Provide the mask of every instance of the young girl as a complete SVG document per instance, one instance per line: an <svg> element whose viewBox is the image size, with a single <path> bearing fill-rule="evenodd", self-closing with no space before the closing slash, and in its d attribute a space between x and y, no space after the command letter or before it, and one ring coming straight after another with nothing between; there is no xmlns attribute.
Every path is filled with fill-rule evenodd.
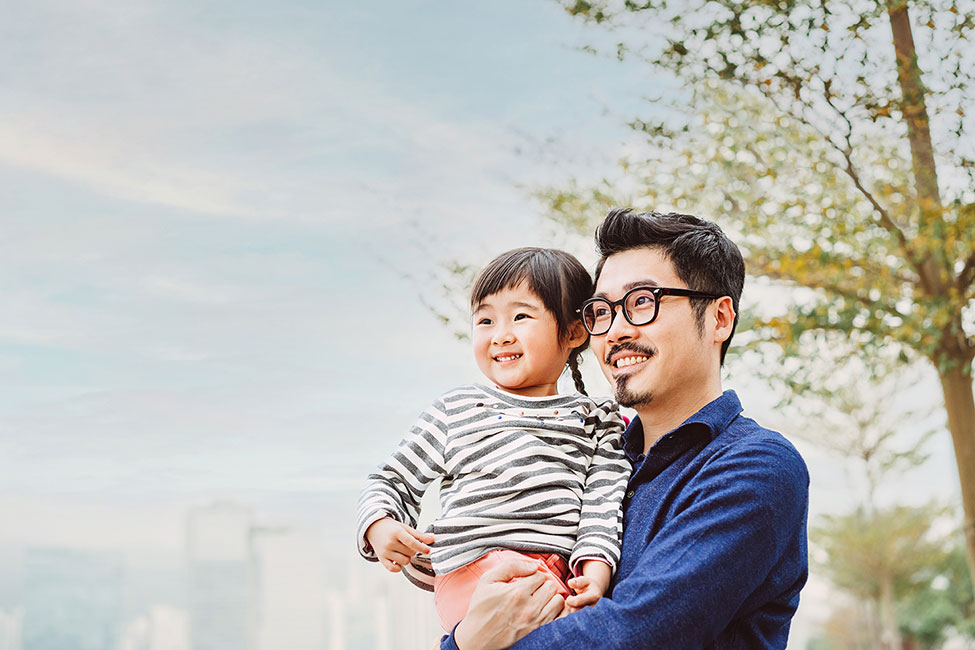
<svg viewBox="0 0 975 650"><path fill-rule="evenodd" d="M391 457L369 480L358 501L357 526L360 554L392 572L402 571L416 585L434 592L440 623L448 632L464 617L478 576L514 552L535 559L548 579L555 581L570 611L594 604L605 592L620 555L621 503L630 469L621 449L622 421L614 401L587 398L578 367L580 354L589 343L576 309L593 294L592 280L583 266L571 255L554 249L520 248L498 256L477 277L471 295L473 349L477 363L490 384L463 386L447 393L427 408ZM425 534L415 530L420 499L428 484L441 477L441 516ZM560 396L555 385L568 364L578 392Z"/></svg>

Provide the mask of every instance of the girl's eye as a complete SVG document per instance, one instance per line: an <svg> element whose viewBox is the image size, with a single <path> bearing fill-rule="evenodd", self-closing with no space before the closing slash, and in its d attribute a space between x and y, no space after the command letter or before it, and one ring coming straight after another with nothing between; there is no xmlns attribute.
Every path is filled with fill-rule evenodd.
<svg viewBox="0 0 975 650"><path fill-rule="evenodd" d="M524 318L530 318L530 315L522 313L521 314L517 314L514 319L516 321L520 320Z"/></svg>
<svg viewBox="0 0 975 650"><path fill-rule="evenodd" d="M491 319L487 318L482 318L477 320L476 324L479 325L488 325L492 324L492 323Z"/></svg>

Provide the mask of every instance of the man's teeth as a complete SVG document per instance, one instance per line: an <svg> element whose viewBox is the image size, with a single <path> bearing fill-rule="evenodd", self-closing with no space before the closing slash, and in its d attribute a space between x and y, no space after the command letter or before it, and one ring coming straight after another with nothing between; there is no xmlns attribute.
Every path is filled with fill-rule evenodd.
<svg viewBox="0 0 975 650"><path fill-rule="evenodd" d="M495 357L495 360L500 362L511 361L520 358L521 355L506 355L500 356Z"/></svg>
<svg viewBox="0 0 975 650"><path fill-rule="evenodd" d="M631 356L629 357L624 357L617 359L615 363L615 367L620 368L629 366L644 362L650 357L642 356Z"/></svg>

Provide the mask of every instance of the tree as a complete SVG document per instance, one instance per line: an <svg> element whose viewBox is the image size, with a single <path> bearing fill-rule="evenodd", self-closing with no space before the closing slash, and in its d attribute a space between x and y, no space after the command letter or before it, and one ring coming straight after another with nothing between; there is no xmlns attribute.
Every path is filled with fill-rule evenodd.
<svg viewBox="0 0 975 650"><path fill-rule="evenodd" d="M774 386L781 397L774 413L783 421L782 428L831 454L846 471L854 500L872 510L892 495L881 494L882 489L901 481L905 473L926 463L929 458L928 445L934 436L943 432L943 426L932 425L932 416L936 409L922 403L918 388L926 378L917 366L905 366L890 351L877 350L871 355L846 341L831 341L830 345L818 348L812 358L789 358L784 365L767 364L763 354L753 359L760 364L750 370Z"/></svg>
<svg viewBox="0 0 975 650"><path fill-rule="evenodd" d="M903 636L914 641L918 647L926 649L940 647L945 641L949 631L960 637L975 641L975 599L966 563L965 552L962 544L958 542L935 568L933 578L912 594L901 609L900 627Z"/></svg>
<svg viewBox="0 0 975 650"><path fill-rule="evenodd" d="M873 645L890 650L900 650L902 642L898 621L897 604L929 582L931 567L943 564L946 553L943 541L930 535L935 520L944 514L940 508L925 507L893 506L872 510L863 506L846 515L824 516L819 525L813 528L812 537L823 547L826 557L821 567L835 585L857 597L875 604L880 626L880 642Z"/></svg>
<svg viewBox="0 0 975 650"><path fill-rule="evenodd" d="M540 192L555 219L571 227L590 229L611 204L665 206L713 215L742 242L750 274L794 288L786 313L756 316L751 333L759 339L777 341L787 355L802 355L804 351L842 339L864 348L894 350L903 361L928 360L938 372L960 480L969 571L975 578L975 401L972 389L972 363L975 351L975 117L969 112L975 104L975 0L683 0L560 0L569 12L614 34L614 56L636 58L674 75L681 85L661 91L653 104L671 111L631 121L642 146L624 158L616 175L596 187L569 187Z"/></svg>
<svg viewBox="0 0 975 650"><path fill-rule="evenodd" d="M884 350L869 356L855 354L848 346L821 350L817 361L792 368L788 379L795 384L796 398L781 406L791 422L798 422L801 436L832 454L848 473L856 506L846 514L822 516L810 532L814 545L812 555L822 572L838 587L867 605L862 617L869 647L901 650L903 637L897 620L916 622L912 612L902 606L903 601L930 583L946 559L947 533L939 531L937 524L951 511L932 505L916 507L884 504L882 488L904 477L904 471L924 465L928 457L925 449L935 429L926 428L927 413L915 409L909 400L887 400L886 395L909 395L919 376L899 365ZM829 639L849 646L855 641L839 626L827 631ZM931 618L927 627L934 633L934 626L943 619Z"/></svg>

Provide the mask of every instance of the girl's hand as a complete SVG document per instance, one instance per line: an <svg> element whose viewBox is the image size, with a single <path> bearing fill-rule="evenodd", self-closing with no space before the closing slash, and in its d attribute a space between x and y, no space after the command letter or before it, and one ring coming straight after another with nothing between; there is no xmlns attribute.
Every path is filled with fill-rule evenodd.
<svg viewBox="0 0 975 650"><path fill-rule="evenodd" d="M417 553L430 553L431 549L428 545L434 543L434 536L429 533L421 533L408 526L393 519L387 517L378 520L369 526L365 534L366 539L373 548L383 567L392 572L400 572L405 564L409 563Z"/></svg>
<svg viewBox="0 0 975 650"><path fill-rule="evenodd" d="M575 594L565 599L566 612L571 613L593 605L602 597L608 587L611 576L611 568L605 563L598 560L585 560L581 566L582 575L571 579L567 583L567 585Z"/></svg>
<svg viewBox="0 0 975 650"><path fill-rule="evenodd" d="M603 592L595 582L584 575L568 580L567 585L573 590L574 595L568 597L565 602L567 613L572 613L593 605L602 597Z"/></svg>

